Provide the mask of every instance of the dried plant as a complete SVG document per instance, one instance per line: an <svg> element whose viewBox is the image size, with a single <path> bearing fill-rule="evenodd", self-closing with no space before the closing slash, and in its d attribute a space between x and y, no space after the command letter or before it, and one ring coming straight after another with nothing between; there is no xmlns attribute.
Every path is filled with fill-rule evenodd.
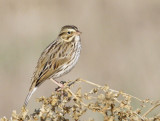
<svg viewBox="0 0 160 121"><path fill-rule="evenodd" d="M158 114L158 113L151 117L147 117L154 109L160 105L160 102L158 101L155 102L148 99L146 100L142 100L138 98L128 94L124 93L123 92L110 89L107 85L102 86L86 80L80 79L78 79L74 81L68 81L68 82L64 84L64 89L58 92L54 92L49 98L41 97L36 101L43 103L42 104L41 108L35 110L32 114L28 114L28 110L23 107L21 111L18 115L16 111L13 111L12 116L9 120L5 117L1 118L0 121L7 121L11 120L16 121L35 121L39 120L44 121L67 121L71 120L78 121L89 111L96 112L102 115L104 119L102 120L107 121L113 121L117 120L122 121L160 121L160 114ZM77 82L82 83L86 83L91 85L94 87L89 92L85 92L84 95L81 91L81 87L79 87L77 91L74 93L70 90ZM138 108L136 108L132 105L137 102L140 104ZM93 117L89 117L90 118L85 120L89 121L94 121ZM146 110L148 106L151 107L147 110Z"/></svg>

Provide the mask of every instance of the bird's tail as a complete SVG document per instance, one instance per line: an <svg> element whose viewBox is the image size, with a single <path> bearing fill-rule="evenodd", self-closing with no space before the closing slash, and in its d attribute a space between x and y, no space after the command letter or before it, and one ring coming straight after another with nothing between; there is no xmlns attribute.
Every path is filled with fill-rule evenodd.
<svg viewBox="0 0 160 121"><path fill-rule="evenodd" d="M36 87L31 90L29 92L26 98L23 106L26 107L29 101L29 100L34 92L36 91L37 87Z"/></svg>

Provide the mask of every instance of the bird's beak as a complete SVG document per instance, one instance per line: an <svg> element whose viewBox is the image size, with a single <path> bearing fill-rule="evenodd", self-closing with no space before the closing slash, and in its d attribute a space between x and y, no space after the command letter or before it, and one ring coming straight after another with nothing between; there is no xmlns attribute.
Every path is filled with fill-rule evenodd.
<svg viewBox="0 0 160 121"><path fill-rule="evenodd" d="M82 34L82 32L78 31L75 33L78 35Z"/></svg>

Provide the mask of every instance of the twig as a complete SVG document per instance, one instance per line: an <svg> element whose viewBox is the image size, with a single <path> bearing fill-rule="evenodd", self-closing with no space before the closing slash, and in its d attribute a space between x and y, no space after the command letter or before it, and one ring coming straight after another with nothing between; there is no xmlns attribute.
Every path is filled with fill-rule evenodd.
<svg viewBox="0 0 160 121"><path fill-rule="evenodd" d="M83 79L79 79L77 80L82 81L95 86L100 87L98 88L102 87L102 86L89 81Z"/></svg>
<svg viewBox="0 0 160 121"><path fill-rule="evenodd" d="M78 97L68 88L65 89L68 90L74 97L75 98L80 101L82 105L83 104L84 106L88 106L85 104L80 100L78 99L80 98L76 98Z"/></svg>
<svg viewBox="0 0 160 121"><path fill-rule="evenodd" d="M142 117L145 117L152 111L157 107L160 106L160 103L157 104L152 107L145 113L144 114Z"/></svg>
<svg viewBox="0 0 160 121"><path fill-rule="evenodd" d="M111 91L116 93L120 93L124 95L126 95L138 100L138 101L142 101L142 100L136 97L126 93L118 91L112 89L108 89Z"/></svg>
<svg viewBox="0 0 160 121"><path fill-rule="evenodd" d="M143 120L145 119L140 115L135 112L132 112L135 114L140 118ZM120 104L121 102L115 98L113 99ZM128 110L127 107L126 109Z"/></svg>
<svg viewBox="0 0 160 121"><path fill-rule="evenodd" d="M89 81L82 79L77 79L79 80L87 83L98 87L98 88L102 87L102 86ZM136 99L140 101L142 101L142 100L136 97L122 92L123 95L126 95ZM135 112L133 113L135 114L140 118L143 120L144 120L143 117ZM113 92L119 93L120 92L112 89L108 89ZM120 103L118 100L114 98L116 102Z"/></svg>
<svg viewBox="0 0 160 121"><path fill-rule="evenodd" d="M100 87L98 88L102 87L102 86L94 83L80 78L81 79L77 79L77 80L82 81L95 86ZM123 94L131 97L140 101L142 101L142 100L136 97L129 94L128 94L121 92ZM112 89L108 89L113 92L119 93L120 92Z"/></svg>

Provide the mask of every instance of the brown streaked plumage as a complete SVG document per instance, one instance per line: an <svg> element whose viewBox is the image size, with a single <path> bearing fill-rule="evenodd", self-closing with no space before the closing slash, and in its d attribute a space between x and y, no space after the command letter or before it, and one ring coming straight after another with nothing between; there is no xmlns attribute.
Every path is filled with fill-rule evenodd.
<svg viewBox="0 0 160 121"><path fill-rule="evenodd" d="M75 26L71 25L67 25L63 27L62 28L56 40L51 43L42 53L39 59L34 73L31 82L32 80L32 83L30 87L29 92L25 100L24 105L26 107L31 96L37 88L38 87L46 80L51 78L54 79L55 79L67 73L74 67L77 62L80 55L81 46L80 37L81 32L79 32L78 28ZM57 84L59 83L55 81L56 85Z"/></svg>

